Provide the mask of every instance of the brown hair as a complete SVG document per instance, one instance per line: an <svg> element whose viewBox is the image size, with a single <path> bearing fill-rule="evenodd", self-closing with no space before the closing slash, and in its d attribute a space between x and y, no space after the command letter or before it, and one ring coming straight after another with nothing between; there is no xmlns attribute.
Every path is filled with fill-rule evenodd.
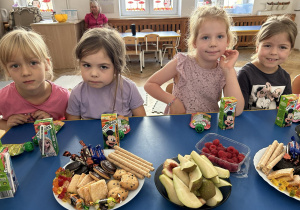
<svg viewBox="0 0 300 210"><path fill-rule="evenodd" d="M262 26L260 30L257 34L254 39L256 47L260 44L259 43L275 35L286 32L288 36L288 38L291 44L291 48L295 47L294 46L296 37L298 33L297 26L295 22L287 15L281 15L279 16L270 16ZM253 59L257 58L257 53L252 56L252 60Z"/></svg>
<svg viewBox="0 0 300 210"><path fill-rule="evenodd" d="M4 71L7 78L7 70L6 66L13 58L16 52L20 52L26 60L30 60L32 55L36 56L39 60L39 61L47 63L46 60L49 60L50 62L49 68L47 72L47 79L51 80L53 77L53 72L51 59L49 51L43 39L40 35L35 32L31 31L27 31L21 28L12 31L3 36L0 42L0 66Z"/></svg>
<svg viewBox="0 0 300 210"><path fill-rule="evenodd" d="M102 27L104 28L96 28L90 29L85 32L75 48L75 55L77 60L79 61L83 58L89 55L95 54L101 50L105 50L106 54L110 59L114 66L114 73L116 82L115 95L115 99L113 108L114 110L116 99L116 95L119 83L119 80L126 67L126 51L125 44L122 37L116 29L110 28Z"/></svg>
<svg viewBox="0 0 300 210"><path fill-rule="evenodd" d="M202 6L200 7L195 9L192 13L189 20L189 32L187 41L188 51L189 54L194 54L195 50L193 46L196 41L199 31L200 28L202 24L205 20L211 19L222 20L226 26L226 33L228 37L229 46L227 47L232 48L236 43L236 34L231 31L230 32L230 27L232 24L232 18L228 16L228 15L225 10L216 6Z"/></svg>

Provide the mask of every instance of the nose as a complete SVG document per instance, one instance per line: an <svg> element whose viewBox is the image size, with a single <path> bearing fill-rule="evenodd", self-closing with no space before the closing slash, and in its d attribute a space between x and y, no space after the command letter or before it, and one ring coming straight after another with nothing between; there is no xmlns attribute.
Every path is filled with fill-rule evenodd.
<svg viewBox="0 0 300 210"><path fill-rule="evenodd" d="M270 51L270 54L275 55L277 54L277 48L276 47L272 47Z"/></svg>
<svg viewBox="0 0 300 210"><path fill-rule="evenodd" d="M94 67L92 70L91 68L91 74L90 72L91 77L98 77L98 72Z"/></svg>
<svg viewBox="0 0 300 210"><path fill-rule="evenodd" d="M25 65L23 65L21 69L22 69L22 76L27 76L31 75L31 70L29 66Z"/></svg>
<svg viewBox="0 0 300 210"><path fill-rule="evenodd" d="M217 44L216 39L217 38L211 38L210 45L210 47L216 47Z"/></svg>

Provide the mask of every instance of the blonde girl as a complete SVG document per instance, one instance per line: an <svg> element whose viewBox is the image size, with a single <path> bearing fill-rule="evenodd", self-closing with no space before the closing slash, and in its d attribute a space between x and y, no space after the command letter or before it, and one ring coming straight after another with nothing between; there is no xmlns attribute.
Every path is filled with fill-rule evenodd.
<svg viewBox="0 0 300 210"><path fill-rule="evenodd" d="M256 37L256 52L252 57L253 60L245 65L239 72L238 79L245 101L244 110L260 109L275 109L279 104L281 94L291 94L292 92L290 76L280 65L286 61L294 46L296 37L298 33L296 23L287 16L285 14L280 16L272 16L268 18L261 28Z"/></svg>
<svg viewBox="0 0 300 210"><path fill-rule="evenodd" d="M103 113L116 113L125 116L145 116L146 114L143 105L144 102L134 82L121 75L126 66L125 45L123 39L116 30L107 28L95 28L86 31L80 40L75 50L75 54L79 64L83 81L80 83L72 90L67 109L67 119L73 120L76 119L100 119Z"/></svg>
<svg viewBox="0 0 300 210"><path fill-rule="evenodd" d="M202 6L193 11L189 21L189 34L187 42L188 50L188 54L180 53L162 69L149 78L144 87L147 92L153 97L167 104L165 113L174 114L179 114L200 112L219 112L218 102L223 90L224 96L232 96L236 97L238 101L236 111L236 115L242 114L244 104L244 100L236 76L234 65L238 57L238 51L234 50L230 50L234 46L235 40L234 34L230 31L231 19L223 9L213 6ZM172 94L165 92L160 86L171 79L172 79L174 83Z"/></svg>
<svg viewBox="0 0 300 210"><path fill-rule="evenodd" d="M23 29L17 29L5 35L0 41L0 66L6 77L10 78L14 81L0 90L0 113L3 117L0 121L0 129L6 130L14 126L28 122L33 122L37 119L49 118L50 117L56 120L61 120L65 118L65 112L69 96L68 90L56 85L48 80L52 79L53 75L51 59L46 45L41 36L33 31L27 31Z"/></svg>

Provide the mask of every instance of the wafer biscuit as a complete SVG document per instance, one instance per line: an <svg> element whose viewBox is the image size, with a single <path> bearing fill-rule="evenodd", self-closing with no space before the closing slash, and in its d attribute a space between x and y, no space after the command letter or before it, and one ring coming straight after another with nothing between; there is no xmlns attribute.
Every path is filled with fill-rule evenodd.
<svg viewBox="0 0 300 210"><path fill-rule="evenodd" d="M134 161L140 165L144 167L149 169L150 171L154 171L154 167L153 167L148 164L143 163L145 162L140 161L129 155L128 155L122 151L120 150L115 150L115 154L116 153L130 160Z"/></svg>
<svg viewBox="0 0 300 210"><path fill-rule="evenodd" d="M292 168L285 168L287 169L283 169L271 172L267 177L269 179L277 178L285 176L288 176L293 177L293 173L294 169Z"/></svg>
<svg viewBox="0 0 300 210"><path fill-rule="evenodd" d="M111 153L107 156L109 157L129 168L139 173L148 178L152 177L151 176L151 174L137 167L136 166L129 163L124 160L117 157L114 153Z"/></svg>
<svg viewBox="0 0 300 210"><path fill-rule="evenodd" d="M280 155L279 155L268 164L267 167L269 169L271 169L281 160L285 153L285 151L282 151Z"/></svg>
<svg viewBox="0 0 300 210"><path fill-rule="evenodd" d="M262 164L261 164L267 153L271 146L270 144L268 147L259 161L259 162L256 167L258 169L262 169Z"/></svg>
<svg viewBox="0 0 300 210"><path fill-rule="evenodd" d="M126 158L126 157L119 155L121 154L113 153L113 155L114 155L120 159L122 159L128 163L133 165L139 168L144 171L149 173L150 171L150 169L144 167L138 164L131 160Z"/></svg>
<svg viewBox="0 0 300 210"><path fill-rule="evenodd" d="M107 161L108 160L117 166L125 170L126 171L127 171L135 175L140 179L144 179L144 176L137 172L125 166L117 161L114 160L109 157L107 157Z"/></svg>
<svg viewBox="0 0 300 210"><path fill-rule="evenodd" d="M118 146L115 146L114 149L117 150L121 151L126 154L133 157L142 162L151 166L153 166L153 164L143 159L138 156L137 156L130 152Z"/></svg>
<svg viewBox="0 0 300 210"><path fill-rule="evenodd" d="M283 149L283 143L279 143L278 145L271 156L266 164L267 165L268 165L278 156L282 153Z"/></svg>
<svg viewBox="0 0 300 210"><path fill-rule="evenodd" d="M267 162L276 148L278 144L278 141L276 140L274 140L271 146L267 152L266 156L264 158L261 163L261 167L262 167L266 166Z"/></svg>
<svg viewBox="0 0 300 210"><path fill-rule="evenodd" d="M300 176L298 175L294 175L293 177L293 181L288 181L290 187L291 186L299 186L300 184Z"/></svg>

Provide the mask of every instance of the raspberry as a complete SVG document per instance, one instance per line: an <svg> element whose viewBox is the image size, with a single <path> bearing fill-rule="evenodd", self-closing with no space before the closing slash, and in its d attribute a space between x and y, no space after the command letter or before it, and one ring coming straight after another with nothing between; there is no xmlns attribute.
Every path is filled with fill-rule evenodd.
<svg viewBox="0 0 300 210"><path fill-rule="evenodd" d="M210 146L213 144L211 142L207 142L203 145L205 145L205 147L210 148Z"/></svg>
<svg viewBox="0 0 300 210"><path fill-rule="evenodd" d="M226 155L228 159L231 159L232 158L232 154L230 152L226 152Z"/></svg>
<svg viewBox="0 0 300 210"><path fill-rule="evenodd" d="M237 158L239 163L243 161L245 157L244 155L240 153Z"/></svg>
<svg viewBox="0 0 300 210"><path fill-rule="evenodd" d="M202 148L202 152L206 153L210 153L210 151L207 147L203 147L205 148Z"/></svg>
<svg viewBox="0 0 300 210"><path fill-rule="evenodd" d="M212 144L213 145L210 145L209 149L212 150L216 150L218 148L216 146Z"/></svg>
<svg viewBox="0 0 300 210"><path fill-rule="evenodd" d="M224 168L229 170L230 172L231 170L231 164L228 162L224 161L223 166Z"/></svg>
<svg viewBox="0 0 300 210"><path fill-rule="evenodd" d="M227 161L231 163L235 163L234 162L233 160L228 158Z"/></svg>
<svg viewBox="0 0 300 210"><path fill-rule="evenodd" d="M220 158L226 156L226 154L223 150L219 150L218 153L218 157Z"/></svg>
<svg viewBox="0 0 300 210"><path fill-rule="evenodd" d="M218 151L216 150L211 150L211 154L217 156L218 156Z"/></svg>
<svg viewBox="0 0 300 210"><path fill-rule="evenodd" d="M231 168L230 172L237 172L238 170L238 164L231 164Z"/></svg>
<svg viewBox="0 0 300 210"><path fill-rule="evenodd" d="M235 149L233 146L230 146L227 148L227 152L234 153Z"/></svg>
<svg viewBox="0 0 300 210"><path fill-rule="evenodd" d="M245 155L241 153L240 154L239 152L238 157L242 157L244 160L245 156Z"/></svg>
<svg viewBox="0 0 300 210"><path fill-rule="evenodd" d="M232 157L232 159L234 163L238 163L238 161L237 157Z"/></svg>
<svg viewBox="0 0 300 210"><path fill-rule="evenodd" d="M219 145L220 141L217 139L215 139L215 141L214 139L212 143L217 146Z"/></svg>
<svg viewBox="0 0 300 210"><path fill-rule="evenodd" d="M235 149L234 152L234 154L238 155L239 153L239 151Z"/></svg>
<svg viewBox="0 0 300 210"><path fill-rule="evenodd" d="M214 155L210 155L209 157L208 155L208 159L213 163L217 162L216 161L216 157Z"/></svg>

